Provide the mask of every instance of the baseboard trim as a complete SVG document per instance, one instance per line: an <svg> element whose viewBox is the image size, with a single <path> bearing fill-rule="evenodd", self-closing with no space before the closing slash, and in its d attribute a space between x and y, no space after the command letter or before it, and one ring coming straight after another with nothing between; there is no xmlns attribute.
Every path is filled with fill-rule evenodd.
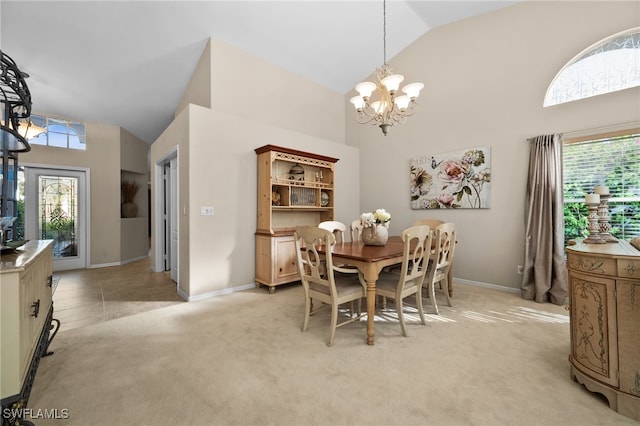
<svg viewBox="0 0 640 426"><path fill-rule="evenodd" d="M94 269L108 267L116 266L120 266L121 264L121 262L113 262L111 263L97 264L93 264L88 267L88 269Z"/></svg>
<svg viewBox="0 0 640 426"><path fill-rule="evenodd" d="M251 289L256 287L256 283L251 283L243 285L227 288L194 296L190 296L185 293L180 289L178 289L178 294L184 299L189 302L201 301L207 299L218 296L229 294L246 290Z"/></svg>
<svg viewBox="0 0 640 426"><path fill-rule="evenodd" d="M139 257L123 260L118 262L114 262L101 264L95 264L91 265L86 269L94 269L108 267L117 266L121 266L130 263L145 259L149 257L148 255L139 256Z"/></svg>
<svg viewBox="0 0 640 426"><path fill-rule="evenodd" d="M149 257L148 255L144 255L130 259L122 260L121 263L123 265L141 260L145 259Z"/></svg>
<svg viewBox="0 0 640 426"><path fill-rule="evenodd" d="M498 285L475 281L457 278L453 277L454 285L454 292L455 290L455 283L459 283L469 285L486 288L512 293L521 294L521 289L509 287L502 286Z"/></svg>

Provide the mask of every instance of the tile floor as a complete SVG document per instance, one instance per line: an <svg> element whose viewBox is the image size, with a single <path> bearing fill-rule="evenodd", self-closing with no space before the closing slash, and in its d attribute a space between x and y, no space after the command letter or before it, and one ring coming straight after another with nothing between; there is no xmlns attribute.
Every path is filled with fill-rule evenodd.
<svg viewBox="0 0 640 426"><path fill-rule="evenodd" d="M121 266L80 270L54 272L54 289L53 298L55 318L61 321L61 331L81 327L176 304L185 302L177 293L176 283L171 280L168 272L155 273L151 271L148 258Z"/></svg>

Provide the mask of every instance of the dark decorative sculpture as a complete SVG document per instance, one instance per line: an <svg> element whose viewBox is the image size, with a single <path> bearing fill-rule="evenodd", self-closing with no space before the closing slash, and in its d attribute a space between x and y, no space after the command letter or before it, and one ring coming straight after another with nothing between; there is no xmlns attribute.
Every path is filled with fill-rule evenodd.
<svg viewBox="0 0 640 426"><path fill-rule="evenodd" d="M20 71L13 59L0 50L1 61L0 76L0 105L2 109L2 115L0 121L0 138L2 150L1 186L0 199L0 217L17 217L17 202L16 197L17 189L18 152L29 152L31 148L27 140L25 131L20 132L22 123L26 122L28 128L32 104L31 95L25 80L28 75ZM13 236L13 225L3 229L4 240L8 239Z"/></svg>
<svg viewBox="0 0 640 426"><path fill-rule="evenodd" d="M0 81L0 91L1 95L0 100L2 104L2 121L0 122L2 133L2 145L3 151L8 150L12 152L29 152L30 146L25 137L19 133L20 121L28 118L31 114L31 108L32 104L31 95L25 80L28 74L20 71L16 64L10 57L0 50L1 58Z"/></svg>

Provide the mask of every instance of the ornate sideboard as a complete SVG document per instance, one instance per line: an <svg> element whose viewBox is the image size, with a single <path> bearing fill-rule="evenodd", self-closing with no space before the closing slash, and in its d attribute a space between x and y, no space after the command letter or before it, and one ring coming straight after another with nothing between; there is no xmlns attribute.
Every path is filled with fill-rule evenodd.
<svg viewBox="0 0 640 426"><path fill-rule="evenodd" d="M622 240L616 243L598 244L586 244L580 241L566 248L569 280L571 353L569 359L572 378L586 387L589 391L601 393L607 398L610 408L624 415L640 421L640 252L627 242Z"/></svg>

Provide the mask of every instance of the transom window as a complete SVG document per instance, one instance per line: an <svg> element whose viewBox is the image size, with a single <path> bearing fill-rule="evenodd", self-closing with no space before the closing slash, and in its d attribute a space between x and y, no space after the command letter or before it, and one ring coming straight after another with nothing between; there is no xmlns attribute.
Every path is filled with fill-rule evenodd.
<svg viewBox="0 0 640 426"><path fill-rule="evenodd" d="M58 119L32 114L30 118L33 125L44 128L46 131L33 138L29 139L29 143L33 145L41 145L64 148L73 149L86 150L86 128L85 123L70 121L62 119Z"/></svg>
<svg viewBox="0 0 640 426"><path fill-rule="evenodd" d="M544 107L550 106L625 89L640 86L640 27L621 32L609 37L591 46L572 59L556 76L549 87L544 100Z"/></svg>

